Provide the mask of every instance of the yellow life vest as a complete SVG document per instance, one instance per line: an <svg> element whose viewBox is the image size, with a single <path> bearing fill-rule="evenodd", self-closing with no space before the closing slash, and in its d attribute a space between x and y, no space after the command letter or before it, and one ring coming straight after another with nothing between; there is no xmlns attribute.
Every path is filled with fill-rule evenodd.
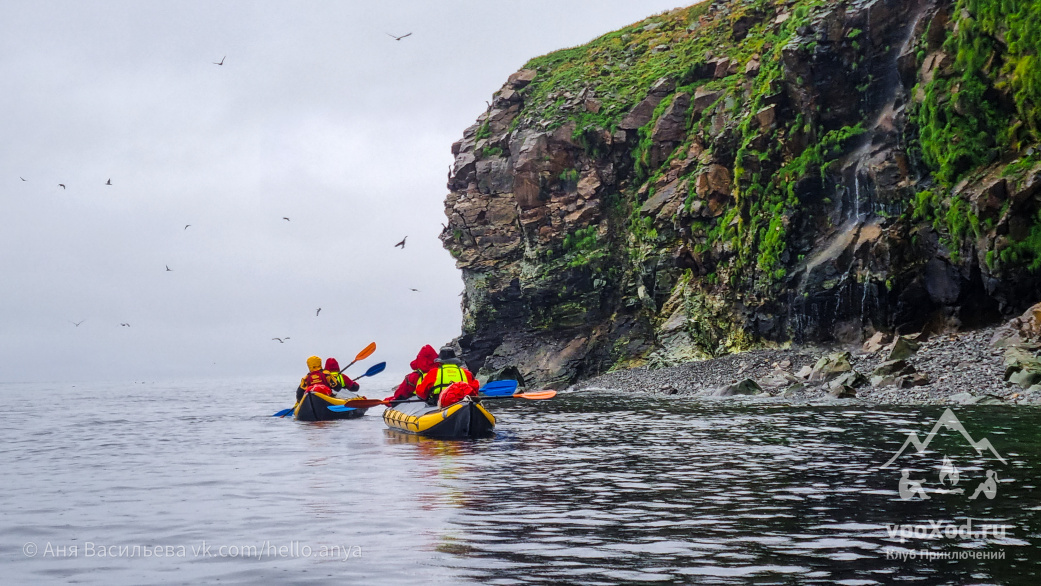
<svg viewBox="0 0 1041 586"><path fill-rule="evenodd" d="M460 366L448 363L440 364L437 370L437 377L433 386L431 386L428 397L437 397L443 389L456 382L466 382L466 376ZM421 383L426 376L425 374L417 384Z"/></svg>

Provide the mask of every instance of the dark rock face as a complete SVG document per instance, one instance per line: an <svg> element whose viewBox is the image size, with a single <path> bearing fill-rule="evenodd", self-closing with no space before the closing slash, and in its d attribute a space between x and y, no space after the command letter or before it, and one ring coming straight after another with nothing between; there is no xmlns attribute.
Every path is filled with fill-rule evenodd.
<svg viewBox="0 0 1041 586"><path fill-rule="evenodd" d="M939 182L919 156L922 111L945 107L949 117L966 116L975 107L969 100L937 98L934 81L956 84L955 60L943 47L971 15L954 14L948 0L837 0L821 5L799 1L756 4L716 0L709 6L679 9L559 56L541 57L510 77L488 108L454 145L443 239L464 277L462 352L469 366L490 372L513 368L530 383L562 384L620 366L674 364L775 342L859 341L876 332L908 333L983 325L1023 309L1041 297L1037 271L1026 270L1020 244L1033 236L1041 203L1041 162L1009 152L963 173L956 186ZM611 82L653 62L667 74L641 89ZM586 79L555 75L564 65L586 67ZM732 44L743 57L723 57L722 43ZM769 33L782 40L743 49ZM1015 109L1014 99L995 99L993 107Z"/></svg>

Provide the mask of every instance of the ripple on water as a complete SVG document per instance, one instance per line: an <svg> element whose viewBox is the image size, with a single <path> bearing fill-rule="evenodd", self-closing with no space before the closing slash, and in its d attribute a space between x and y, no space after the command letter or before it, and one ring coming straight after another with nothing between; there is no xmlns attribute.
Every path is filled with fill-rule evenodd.
<svg viewBox="0 0 1041 586"><path fill-rule="evenodd" d="M613 394L565 394L552 401L496 403L499 429L494 438L463 443L426 440L385 430L377 408L359 420L312 425L269 416L287 405L280 381L255 385L249 399L228 410L209 409L212 384L51 389L56 402L78 405L60 418L30 417L25 409L0 413L0 461L7 475L1 497L0 559L15 582L58 580L105 583L194 582L252 583L270 581L395 584L417 579L446 583L512 584L747 583L887 584L895 577L952 583L1037 578L1041 507L1026 506L1041 478L1036 454L1041 453L1034 419L980 408L962 410L977 437L993 434L1011 464L1001 476L1000 498L971 505L938 498L928 503L904 503L895 494L897 475L877 469L899 446L908 431L922 430L940 414L936 409L798 406L729 402L668 401ZM30 542L122 544L361 545L362 558L343 560L313 558L33 559L11 553ZM939 550L1008 551L1006 559L913 564L885 558L884 549L896 545L885 525L959 518L970 514L1014 523L1016 530L1002 539L927 542L921 546ZM989 464L968 457L959 466L966 476L981 473ZM915 460L913 469L922 476L933 470Z"/></svg>

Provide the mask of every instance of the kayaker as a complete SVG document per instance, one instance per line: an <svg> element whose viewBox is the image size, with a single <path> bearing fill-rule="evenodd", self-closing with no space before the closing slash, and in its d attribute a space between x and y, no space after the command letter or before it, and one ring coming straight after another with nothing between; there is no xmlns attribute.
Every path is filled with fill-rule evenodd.
<svg viewBox="0 0 1041 586"><path fill-rule="evenodd" d="M316 356L310 356L306 361L309 371L302 379L296 394L296 400L298 404L308 388L316 386L315 392L323 392L330 395L332 393L329 382L322 370L322 361L320 357Z"/></svg>
<svg viewBox="0 0 1041 586"><path fill-rule="evenodd" d="M416 388L420 379L424 374L437 366L438 352L430 345L424 345L420 350L415 358L410 364L412 370L403 380L392 396L388 397L384 400L389 402L406 400L415 394Z"/></svg>
<svg viewBox="0 0 1041 586"><path fill-rule="evenodd" d="M421 377L416 389L416 395L431 405L437 405L440 393L454 383L467 383L476 392L479 388L479 384L473 374L461 366L453 348L445 345L439 352L436 367Z"/></svg>
<svg viewBox="0 0 1041 586"><path fill-rule="evenodd" d="M360 387L358 383L343 375L336 359L331 357L326 359L325 368L323 372L330 387L335 393L343 389L346 389L352 392L357 392Z"/></svg>

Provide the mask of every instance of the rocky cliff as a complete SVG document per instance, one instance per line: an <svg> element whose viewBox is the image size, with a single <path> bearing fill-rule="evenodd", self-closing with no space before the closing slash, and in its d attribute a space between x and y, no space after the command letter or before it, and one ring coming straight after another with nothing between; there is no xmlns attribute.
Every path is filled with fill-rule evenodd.
<svg viewBox="0 0 1041 586"><path fill-rule="evenodd" d="M974 327L1020 311L1041 298L1041 155L1037 148L1041 121L1041 3L1036 0L720 0L666 12L576 47L534 59L509 79L474 125L454 144L443 242L464 274L463 335L457 340L470 367L491 371L513 368L529 383L564 383L614 368L644 364L662 366L775 343L853 341L880 330L904 332Z"/></svg>

